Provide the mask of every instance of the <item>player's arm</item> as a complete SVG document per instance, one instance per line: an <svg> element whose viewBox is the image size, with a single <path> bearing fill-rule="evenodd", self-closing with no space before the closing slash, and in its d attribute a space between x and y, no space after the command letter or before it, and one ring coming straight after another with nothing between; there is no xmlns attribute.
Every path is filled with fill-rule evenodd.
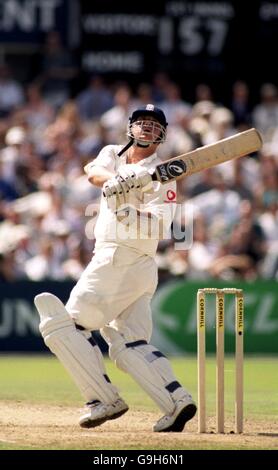
<svg viewBox="0 0 278 470"><path fill-rule="evenodd" d="M89 164L85 166L84 170L88 177L88 181L92 184L98 187L102 187L104 183L109 180L115 176L115 173L108 169L104 167L97 165L90 165L90 162Z"/></svg>
<svg viewBox="0 0 278 470"><path fill-rule="evenodd" d="M89 182L94 185L98 187L102 187L104 183L109 180L115 176L115 149L113 145L108 145L103 148L95 159L87 164L84 168L84 171L87 175Z"/></svg>

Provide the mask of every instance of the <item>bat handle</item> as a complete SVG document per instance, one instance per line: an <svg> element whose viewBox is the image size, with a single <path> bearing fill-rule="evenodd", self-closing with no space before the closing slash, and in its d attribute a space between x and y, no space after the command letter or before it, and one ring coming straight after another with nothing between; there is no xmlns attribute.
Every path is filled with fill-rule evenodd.
<svg viewBox="0 0 278 470"><path fill-rule="evenodd" d="M152 173L150 172L151 177L153 181L158 181L158 179L155 171Z"/></svg>

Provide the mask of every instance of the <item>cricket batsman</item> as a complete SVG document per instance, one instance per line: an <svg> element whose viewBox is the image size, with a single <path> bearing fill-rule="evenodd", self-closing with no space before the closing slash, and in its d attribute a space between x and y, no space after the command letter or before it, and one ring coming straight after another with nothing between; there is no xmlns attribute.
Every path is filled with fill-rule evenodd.
<svg viewBox="0 0 278 470"><path fill-rule="evenodd" d="M109 355L118 368L130 374L159 407L163 415L153 427L154 432L181 432L186 424L196 413L196 406L190 394L177 380L166 357L151 344L152 322L150 303L157 286L157 267L154 259L159 239L166 233L172 222L176 201L176 182L162 185L152 181L150 174L160 162L155 149L166 140L167 122L163 111L150 103L142 108L135 110L129 119L127 134L129 141L126 146L116 145L105 146L94 160L85 167L89 182L103 189L98 219L95 228L96 243L93 257L73 289L65 306L57 297L49 293L43 293L35 297L35 304L40 316L40 331L46 344L68 371L87 402L79 423L81 427L92 428L119 417L128 411L128 407L107 375L101 351L91 336L91 331L98 330L109 345Z"/></svg>

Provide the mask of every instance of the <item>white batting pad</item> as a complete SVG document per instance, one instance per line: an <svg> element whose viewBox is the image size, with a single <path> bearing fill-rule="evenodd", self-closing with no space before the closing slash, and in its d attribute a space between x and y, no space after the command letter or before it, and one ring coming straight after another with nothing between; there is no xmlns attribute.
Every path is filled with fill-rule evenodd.
<svg viewBox="0 0 278 470"><path fill-rule="evenodd" d="M130 374L134 379L155 402L164 413L170 414L174 411L175 405L175 401L179 395L182 396L187 392L180 386L172 395L167 389L168 384L177 383L169 362L163 355L157 357L157 354L161 354L155 347L148 344L131 347L127 347L123 337L117 331L110 327L106 327L101 330L101 333L109 344L109 353L112 360L114 360L117 366L124 371Z"/></svg>
<svg viewBox="0 0 278 470"><path fill-rule="evenodd" d="M84 335L77 330L74 323L62 302L55 296L49 293L43 293L35 297L34 302L39 313L41 321L39 328L46 344L49 348L57 357L71 375L77 386L87 401L91 401L97 399L106 404L110 404L116 401L119 397L115 387L106 381L104 375L105 371L103 363L101 368L100 363L99 351L88 342Z"/></svg>

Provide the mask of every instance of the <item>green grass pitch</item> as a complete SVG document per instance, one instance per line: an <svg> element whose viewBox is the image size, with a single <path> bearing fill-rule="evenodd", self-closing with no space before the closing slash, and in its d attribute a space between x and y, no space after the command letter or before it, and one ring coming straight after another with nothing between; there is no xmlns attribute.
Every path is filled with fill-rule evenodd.
<svg viewBox="0 0 278 470"><path fill-rule="evenodd" d="M244 365L244 415L247 425L244 431L251 435L250 441L242 441L242 447L240 441L232 442L232 436L211 442L210 435L199 441L194 427L190 441L178 439L177 447L169 441L170 447L166 447L168 435L164 434L160 445L156 439L148 448L177 448L190 448L190 442L195 441L196 448L210 449L214 448L251 448L254 441L254 448L273 448L278 449L278 388L277 357L250 357L245 358ZM83 400L70 378L59 363L57 359L49 355L40 356L16 355L1 355L0 360L1 379L0 396L2 404L29 405L43 405L46 411L48 406L69 407L76 407L76 418L78 418L78 410L83 404ZM154 414L154 421L160 413L156 406L128 375L118 370L110 360L105 359L108 375L119 389L121 394L130 406L130 410L134 412ZM197 362L195 357L187 357L171 358L171 363L178 380L189 390L197 401ZM234 360L231 356L225 359L225 418L232 423L234 412ZM211 357L207 361L207 410L208 416L215 416L215 358ZM13 435L15 439L5 441L5 430L0 416L0 449L33 448L47 448L47 444L28 444L17 443L16 428ZM76 448L59 443L50 445L49 448ZM132 433L130 435L128 448L137 448L135 441L132 445ZM114 449L112 435L110 444L106 444L106 448ZM256 436L265 437L256 443ZM109 439L109 428L105 428L107 434ZM88 448L85 443L81 448ZM197 424L197 418L193 419ZM149 436L155 434L150 432Z"/></svg>

